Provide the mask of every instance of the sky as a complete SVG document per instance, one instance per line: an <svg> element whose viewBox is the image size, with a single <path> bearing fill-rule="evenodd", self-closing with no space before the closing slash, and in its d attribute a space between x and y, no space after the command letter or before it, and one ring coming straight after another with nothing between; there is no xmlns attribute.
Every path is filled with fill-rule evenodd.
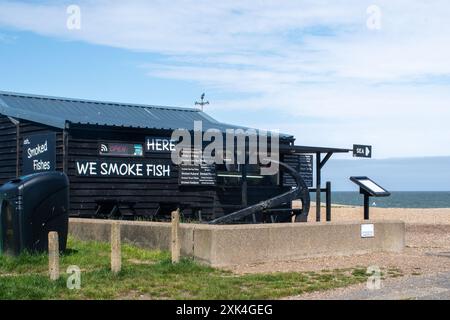
<svg viewBox="0 0 450 320"><path fill-rule="evenodd" d="M356 161L345 159L331 159L324 168L322 174L322 182L331 181L333 191L350 191L359 192L358 188L354 183L350 181L349 177L354 176L368 176L385 188L390 191L447 191L445 199L450 200L450 161L450 157L428 157L424 158L402 158L380 159L363 159Z"/></svg>
<svg viewBox="0 0 450 320"><path fill-rule="evenodd" d="M243 0L215 1L189 0L154 1L142 0L118 1L6 1L0 0L0 90L123 102L192 107L203 91L210 103L204 110L220 121L293 134L297 144L351 148L354 143L373 145L373 156L378 159L400 157L450 156L450 2L446 0L423 1L415 0L307 0L247 1Z"/></svg>

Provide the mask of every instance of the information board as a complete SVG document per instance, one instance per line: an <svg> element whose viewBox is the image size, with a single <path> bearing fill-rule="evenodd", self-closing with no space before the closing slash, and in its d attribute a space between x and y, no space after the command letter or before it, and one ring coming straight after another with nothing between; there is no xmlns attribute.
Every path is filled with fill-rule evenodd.
<svg viewBox="0 0 450 320"><path fill-rule="evenodd" d="M290 166L299 172L301 176L308 188L313 188L313 168L314 170L313 161L313 155L284 155L284 163ZM286 186L295 187L296 185L295 179L288 173L284 171L283 176L283 185Z"/></svg>
<svg viewBox="0 0 450 320"><path fill-rule="evenodd" d="M193 185L200 186L215 186L217 182L215 164L208 164L202 156L201 150L193 149L192 153L190 158L188 153L183 160L184 163L180 164L179 179L179 184L193 186ZM189 163L191 159L193 163Z"/></svg>

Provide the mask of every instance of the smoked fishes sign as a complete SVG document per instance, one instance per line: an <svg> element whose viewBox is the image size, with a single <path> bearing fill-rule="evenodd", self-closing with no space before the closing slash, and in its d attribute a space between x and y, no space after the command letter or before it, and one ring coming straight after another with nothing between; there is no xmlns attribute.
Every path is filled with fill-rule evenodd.
<svg viewBox="0 0 450 320"><path fill-rule="evenodd" d="M48 134L43 134L24 136L23 140L22 155L22 174L25 175L36 173L54 171L56 170L56 133L46 133Z"/></svg>

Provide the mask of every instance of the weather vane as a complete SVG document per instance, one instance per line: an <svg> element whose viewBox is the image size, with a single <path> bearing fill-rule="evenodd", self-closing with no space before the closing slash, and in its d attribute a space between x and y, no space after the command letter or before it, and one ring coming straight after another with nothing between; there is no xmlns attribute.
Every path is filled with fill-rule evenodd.
<svg viewBox="0 0 450 320"><path fill-rule="evenodd" d="M195 105L200 105L201 107L201 111L203 111L205 105L209 105L209 101L204 101L205 95L205 94L204 92L201 96L201 102L195 102Z"/></svg>

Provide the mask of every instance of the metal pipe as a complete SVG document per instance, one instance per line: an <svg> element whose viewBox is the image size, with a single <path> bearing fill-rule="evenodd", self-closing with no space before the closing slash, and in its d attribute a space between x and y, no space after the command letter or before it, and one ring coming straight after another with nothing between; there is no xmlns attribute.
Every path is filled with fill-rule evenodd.
<svg viewBox="0 0 450 320"><path fill-rule="evenodd" d="M370 219L369 214L369 195L366 193L364 193L364 220L368 220Z"/></svg>
<svg viewBox="0 0 450 320"><path fill-rule="evenodd" d="M320 209L321 201L321 189L320 191L321 185L321 155L320 153L316 153L316 221L319 222L321 221L321 207Z"/></svg>
<svg viewBox="0 0 450 320"><path fill-rule="evenodd" d="M326 184L326 221L329 222L331 221L331 182L328 181Z"/></svg>

